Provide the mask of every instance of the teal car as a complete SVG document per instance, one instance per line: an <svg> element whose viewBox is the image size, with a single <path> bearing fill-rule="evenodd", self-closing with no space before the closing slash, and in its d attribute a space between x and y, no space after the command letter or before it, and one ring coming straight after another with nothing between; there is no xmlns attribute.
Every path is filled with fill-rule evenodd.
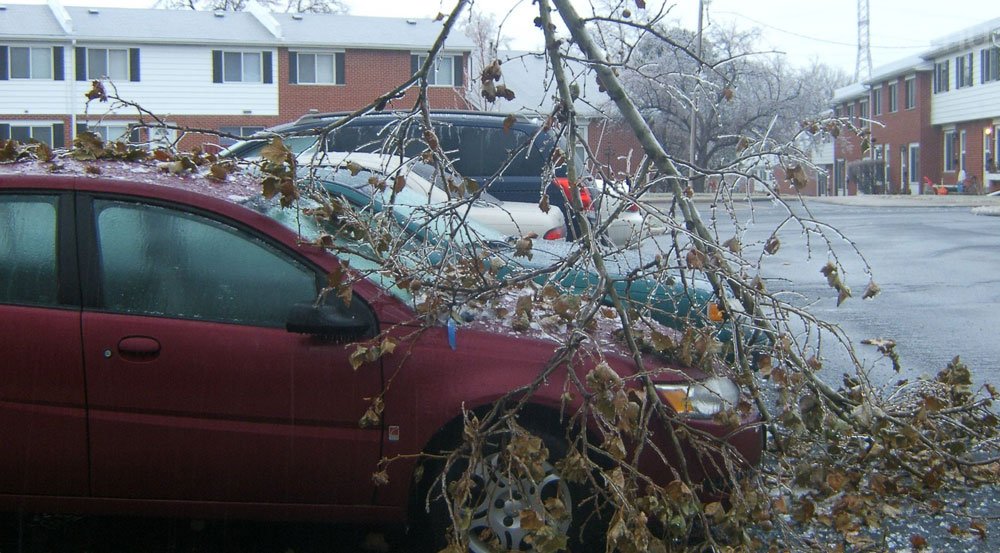
<svg viewBox="0 0 1000 553"><path fill-rule="evenodd" d="M505 236L464 217L462 205L429 204L427 197L408 188L393 191L391 184L380 188L377 183L391 183L396 176L346 166L313 168L305 186L331 201L347 202L352 208L350 217L338 216L324 227L305 228L302 219L289 210L287 224L294 225L310 239L323 235L350 260L351 267L380 282L384 288L408 302L415 302L411 286L400 286L397 278L387 274L393 265L408 269L419 267L430 268L418 280L431 282L440 267L462 265L473 268L462 283L469 289L482 288L489 284L487 276L495 283L516 280L530 280L540 285L552 284L562 291L580 295L584 299L595 296L600 285L598 273L585 267L589 260L574 243L534 240L528 250L522 238ZM724 344L732 338L731 325L723 320L725 314L708 282L677 271L662 270L657 259L644 259L639 251L625 251L605 258L605 265L615 289L627 306L666 326L682 332L691 327L715 327L715 337ZM426 178L434 169L417 161L407 166ZM392 231L379 237L369 236L369 230L387 223L392 225ZM601 292L601 302L611 306L611 299ZM573 255L579 258L569 265L564 261ZM404 279L411 284L414 276Z"/></svg>

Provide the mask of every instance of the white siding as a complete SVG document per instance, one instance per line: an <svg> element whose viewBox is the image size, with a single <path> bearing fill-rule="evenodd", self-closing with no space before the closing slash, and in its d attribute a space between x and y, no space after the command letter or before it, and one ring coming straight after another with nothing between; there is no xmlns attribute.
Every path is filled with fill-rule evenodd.
<svg viewBox="0 0 1000 553"><path fill-rule="evenodd" d="M7 46L21 46L42 47L62 46L64 50L64 80L58 81L51 79L12 79L0 81L0 115L43 115L67 113L71 93L69 88L72 77L71 48L67 43L33 43L3 43Z"/></svg>
<svg viewBox="0 0 1000 553"><path fill-rule="evenodd" d="M214 83L212 71L212 48L203 46L144 45L140 47L140 82L115 82L119 96L134 102L160 116L193 115L242 115L249 111L253 115L278 115L277 52L272 49L272 83ZM84 89L79 92L77 110L82 113L84 106L83 94L90 86L89 82L77 82ZM104 113L108 105L91 102L90 113ZM228 51L261 52L255 48L221 48ZM135 113L135 109L122 109L121 113ZM68 72L67 77L72 78L75 74Z"/></svg>
<svg viewBox="0 0 1000 553"><path fill-rule="evenodd" d="M950 59L949 91L931 95L931 124L938 125L996 117L1000 117L1000 82L981 83L980 51L985 45L978 46L936 58L935 63ZM973 86L956 89L956 57L970 53L973 53Z"/></svg>
<svg viewBox="0 0 1000 553"><path fill-rule="evenodd" d="M272 50L272 83L214 83L212 71L212 48L203 46L140 45L140 82L118 81L113 83L118 96L162 117L181 115L244 115L248 111L253 115L278 115L277 52ZM91 81L75 81L75 49L69 44L61 44L64 48L64 80L14 79L0 81L0 115L67 115L74 110L81 115L87 107L84 95L91 87ZM92 100L88 111L93 115L104 115L113 106ZM223 48L228 51L261 52L251 48ZM119 113L132 115L136 113L134 108L117 108ZM102 44L78 46L109 47Z"/></svg>

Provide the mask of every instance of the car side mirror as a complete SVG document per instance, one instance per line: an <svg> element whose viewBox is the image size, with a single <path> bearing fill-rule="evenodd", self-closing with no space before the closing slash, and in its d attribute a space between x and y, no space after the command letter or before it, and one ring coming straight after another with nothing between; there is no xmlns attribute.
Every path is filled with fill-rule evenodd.
<svg viewBox="0 0 1000 553"><path fill-rule="evenodd" d="M358 338L363 336L371 330L370 322L345 313L333 306L327 305L316 305L311 302L297 304L292 307L286 321L286 328L287 332L346 338Z"/></svg>

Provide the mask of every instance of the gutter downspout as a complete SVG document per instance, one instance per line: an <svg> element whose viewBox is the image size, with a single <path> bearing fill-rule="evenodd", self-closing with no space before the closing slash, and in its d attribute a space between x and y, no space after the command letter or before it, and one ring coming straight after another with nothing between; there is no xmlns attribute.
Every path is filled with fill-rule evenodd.
<svg viewBox="0 0 1000 553"><path fill-rule="evenodd" d="M69 116L69 122L70 126L69 133L71 139L75 136L76 120L76 111L74 105L74 100L76 92L75 77L75 69L70 75L65 71L66 61L75 55L76 38L74 36L73 23L72 18L59 0L48 0L47 4L54 17L57 21L64 33L70 37L70 51L65 53L63 57L63 75L69 82L67 103L67 107L66 111Z"/></svg>

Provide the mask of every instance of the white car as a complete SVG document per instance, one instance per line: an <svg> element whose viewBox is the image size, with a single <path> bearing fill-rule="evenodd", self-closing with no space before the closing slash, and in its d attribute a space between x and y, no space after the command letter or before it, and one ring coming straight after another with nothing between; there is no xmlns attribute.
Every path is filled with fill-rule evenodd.
<svg viewBox="0 0 1000 553"><path fill-rule="evenodd" d="M594 187L601 192L597 224L601 225L612 217L622 204L626 204L607 227L607 237L615 246L632 247L648 237L662 234L666 232L666 226L637 204L628 199L622 183L607 183L599 179L594 182Z"/></svg>
<svg viewBox="0 0 1000 553"><path fill-rule="evenodd" d="M317 156L314 151L306 151L298 156L303 168L299 172L314 171L317 178L324 179L336 179L337 183L353 186L359 189L372 186L368 181L373 175L391 184L398 175L405 179L405 186L427 198L427 205L433 206L468 200L473 191L465 191L464 196L460 193L446 191L447 181L436 168L417 159L403 159L397 156L363 153L328 152ZM468 209L468 217L507 236L520 237L533 235L546 240L563 240L565 236L565 219L560 208L552 207L544 213L537 204L520 202L502 201L481 190L471 203L460 205L457 210Z"/></svg>

